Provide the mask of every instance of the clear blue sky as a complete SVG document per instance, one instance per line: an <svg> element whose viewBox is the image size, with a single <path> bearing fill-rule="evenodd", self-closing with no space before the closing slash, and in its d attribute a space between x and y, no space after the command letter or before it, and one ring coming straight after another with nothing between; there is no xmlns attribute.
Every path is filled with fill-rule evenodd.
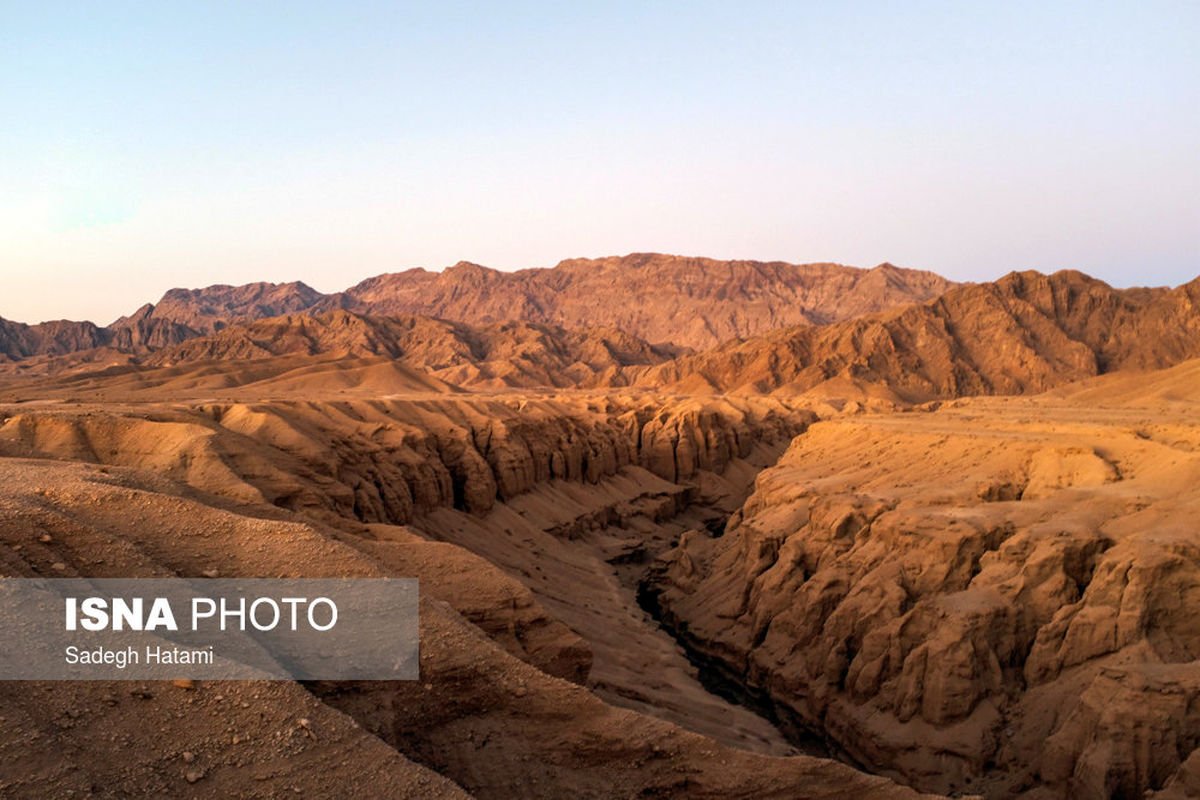
<svg viewBox="0 0 1200 800"><path fill-rule="evenodd" d="M328 292L381 272L469 260L504 269L551 265L564 258L642 251L872 265L886 260L967 280L990 280L1012 269L1080 269L1117 284L1178 284L1200 273L1200 3L1186 2L883 2L227 3L49 3L0 3L0 316L26 321L63 317L108 321L173 287L298 278Z"/></svg>

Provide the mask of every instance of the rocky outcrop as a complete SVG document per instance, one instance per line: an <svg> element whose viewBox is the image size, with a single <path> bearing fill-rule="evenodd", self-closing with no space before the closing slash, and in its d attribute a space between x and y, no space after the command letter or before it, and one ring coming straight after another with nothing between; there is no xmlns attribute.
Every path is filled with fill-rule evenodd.
<svg viewBox="0 0 1200 800"><path fill-rule="evenodd" d="M667 624L708 668L799 732L815 734L858 763L935 792L981 792L989 797L1129 798L1188 779L1181 770L1200 741L1200 628L1189 609L1200 600L1200 545L1193 526L1200 465L1186 416L1159 413L1153 429L1129 429L1128 415L1048 402L963 401L935 412L821 422L796 439L779 464L760 475L753 495L719 538L692 531L665 557L643 591Z"/></svg>

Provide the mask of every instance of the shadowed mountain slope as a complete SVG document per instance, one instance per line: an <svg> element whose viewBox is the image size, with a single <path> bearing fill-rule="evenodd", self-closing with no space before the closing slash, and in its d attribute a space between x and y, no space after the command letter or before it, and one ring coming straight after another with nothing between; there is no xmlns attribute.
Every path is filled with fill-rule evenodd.
<svg viewBox="0 0 1200 800"><path fill-rule="evenodd" d="M325 296L302 282L276 284L259 282L239 286L217 285L201 289L172 289L156 304L146 304L131 315L119 319L107 327L114 346L126 349L140 347L158 348L168 346L197 336L214 333L231 324L292 313L310 308Z"/></svg>

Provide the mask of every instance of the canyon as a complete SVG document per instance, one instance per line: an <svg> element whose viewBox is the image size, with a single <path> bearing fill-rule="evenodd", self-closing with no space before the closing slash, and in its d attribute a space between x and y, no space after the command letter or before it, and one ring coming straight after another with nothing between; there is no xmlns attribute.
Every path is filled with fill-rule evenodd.
<svg viewBox="0 0 1200 800"><path fill-rule="evenodd" d="M178 290L103 329L90 323L0 324L0 561L4 576L417 577L421 583L421 680L409 682L4 684L0 792L15 796L151 787L162 792L267 797L293 792L459 797L1023 798L1188 797L1200 790L1200 630L1188 610L1200 599L1200 544L1194 525L1200 446L1200 286L1118 290L1078 272L1012 273L994 282L960 285L918 270L714 261L640 253L505 274L470 264L380 276L328 296L299 283ZM54 761L28 741L52 742L65 756Z"/></svg>

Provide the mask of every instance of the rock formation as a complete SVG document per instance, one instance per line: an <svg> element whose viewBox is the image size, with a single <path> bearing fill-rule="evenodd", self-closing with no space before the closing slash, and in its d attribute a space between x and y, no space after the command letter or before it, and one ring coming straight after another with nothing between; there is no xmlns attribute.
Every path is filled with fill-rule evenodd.
<svg viewBox="0 0 1200 800"><path fill-rule="evenodd" d="M6 712L0 775L6 797L147 793L249 797L370 795L457 798L662 796L684 792L700 797L915 798L914 792L830 761L805 757L771 758L725 747L659 720L604 704L585 689L538 669L538 657L511 634L526 630L545 614L527 599L514 605L511 626L501 625L499 641L489 638L454 607L461 597L514 597L511 582L477 560L463 571L441 569L421 597L421 681L301 685L289 682L202 682L182 687L164 683L93 681L50 684L6 681L0 690ZM360 529L321 525L261 504L234 505L149 473L124 468L0 458L0 544L6 576L198 576L203 570L227 576L368 577L413 573L423 562L441 560L446 547L401 531L387 542Z"/></svg>
<svg viewBox="0 0 1200 800"><path fill-rule="evenodd" d="M201 289L171 289L157 303L144 305L131 315L120 318L107 327L118 346L130 348L143 347L158 348L178 343L192 337L214 333L232 324L297 312L310 308L325 296L301 282L278 284L258 282L238 286L216 285Z"/></svg>
<svg viewBox="0 0 1200 800"><path fill-rule="evenodd" d="M85 323L0 324L0 556L5 576L417 576L422 583L421 681L388 683L0 686L6 729L0 740L0 794L23 797L148 791L233 796L348 793L442 797L916 797L919 790L998 799L1189 797L1200 784L1200 624L1200 541L1194 533L1200 475L1200 280L1174 289L1117 290L1078 273L1014 273L993 283L957 286L925 273L635 255L504 274L473 265L381 276L329 297L298 283L179 290L104 329Z"/></svg>
<svg viewBox="0 0 1200 800"><path fill-rule="evenodd" d="M668 481L685 481L701 470L720 472L733 460L748 455L757 442L787 441L813 419L811 413L771 401L732 401L714 405L681 401L671 408L652 400L534 400L504 397L410 401L348 400L339 402L207 403L188 408L157 407L152 415L127 415L99 410L42 410L4 414L0 422L0 454L73 459L154 470L211 493L300 511L323 518L407 524L418 514L445 507L481 514L541 483L558 480L594 483L628 466L639 466Z"/></svg>
<svg viewBox="0 0 1200 800"><path fill-rule="evenodd" d="M0 360L13 360L45 355L54 356L102 346L107 342L106 332L89 322L54 321L31 325L0 319Z"/></svg>
<svg viewBox="0 0 1200 800"><path fill-rule="evenodd" d="M759 476L755 492L718 539L699 531L685 535L644 588L644 598L709 669L799 732L817 733L855 762L929 791L982 793L989 797L1129 798L1179 780L1200 738L1200 627L1186 609L1200 601L1200 543L1194 533L1200 463L1193 406L1118 404L1108 410L1075 400L961 400L934 412L855 417L818 423L796 439L782 461ZM1196 397L1195 362L1147 385Z"/></svg>

